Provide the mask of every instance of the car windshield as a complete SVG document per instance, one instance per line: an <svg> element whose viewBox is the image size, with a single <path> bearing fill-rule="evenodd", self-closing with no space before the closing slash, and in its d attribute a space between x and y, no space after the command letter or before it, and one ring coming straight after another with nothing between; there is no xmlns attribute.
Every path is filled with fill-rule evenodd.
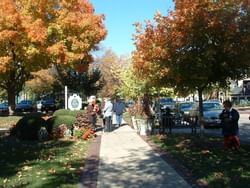
<svg viewBox="0 0 250 188"><path fill-rule="evenodd" d="M8 103L0 103L0 106L3 107L4 107L8 106Z"/></svg>
<svg viewBox="0 0 250 188"><path fill-rule="evenodd" d="M55 100L53 99L47 99L41 102L44 104L48 104L55 103Z"/></svg>
<svg viewBox="0 0 250 188"><path fill-rule="evenodd" d="M22 105L23 104L32 104L32 101L30 101L24 100L26 101L22 101L19 103L17 103Z"/></svg>
<svg viewBox="0 0 250 188"><path fill-rule="evenodd" d="M180 108L191 108L193 104L194 103L181 103L180 106Z"/></svg>
<svg viewBox="0 0 250 188"><path fill-rule="evenodd" d="M168 103L174 103L174 100L171 98L161 98L160 101L160 103L165 103L163 104Z"/></svg>
<svg viewBox="0 0 250 188"><path fill-rule="evenodd" d="M219 103L203 103L203 109L204 111L217 110L222 110L223 108L221 104Z"/></svg>

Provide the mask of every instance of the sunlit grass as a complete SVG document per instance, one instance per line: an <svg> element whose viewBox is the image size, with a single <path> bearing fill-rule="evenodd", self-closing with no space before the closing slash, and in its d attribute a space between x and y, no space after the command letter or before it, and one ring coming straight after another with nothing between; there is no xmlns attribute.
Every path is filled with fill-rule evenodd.
<svg viewBox="0 0 250 188"><path fill-rule="evenodd" d="M11 128L12 125L16 124L18 120L22 118L22 116L0 116L0 128Z"/></svg>

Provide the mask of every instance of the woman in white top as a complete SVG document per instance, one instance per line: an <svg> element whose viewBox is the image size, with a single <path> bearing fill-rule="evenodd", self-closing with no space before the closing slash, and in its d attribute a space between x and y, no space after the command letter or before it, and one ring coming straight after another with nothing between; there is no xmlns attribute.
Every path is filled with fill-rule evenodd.
<svg viewBox="0 0 250 188"><path fill-rule="evenodd" d="M112 130L112 117L113 105L110 100L110 98L105 98L104 101L105 99L105 104L103 110L103 115L105 119L104 133L105 132L111 132Z"/></svg>

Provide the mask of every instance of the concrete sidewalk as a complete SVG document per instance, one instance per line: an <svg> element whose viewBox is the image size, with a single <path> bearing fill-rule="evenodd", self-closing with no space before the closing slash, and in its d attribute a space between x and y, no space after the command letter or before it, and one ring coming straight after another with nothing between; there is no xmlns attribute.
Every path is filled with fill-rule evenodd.
<svg viewBox="0 0 250 188"><path fill-rule="evenodd" d="M122 187L131 188L171 188L175 187L182 188L191 187L184 179L151 148L135 131L126 124L110 133L102 133L101 142L100 152L99 157L98 178L97 185L98 188L124 188Z"/></svg>

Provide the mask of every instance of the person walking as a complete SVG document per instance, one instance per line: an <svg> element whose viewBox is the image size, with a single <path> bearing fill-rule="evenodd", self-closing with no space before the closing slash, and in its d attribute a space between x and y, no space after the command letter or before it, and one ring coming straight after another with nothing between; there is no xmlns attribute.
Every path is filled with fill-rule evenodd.
<svg viewBox="0 0 250 188"><path fill-rule="evenodd" d="M87 113L88 118L90 123L91 123L93 129L96 129L97 114L99 111L99 107L96 103L96 97L94 96L90 96L88 100Z"/></svg>
<svg viewBox="0 0 250 188"><path fill-rule="evenodd" d="M224 147L227 151L229 149L238 150L240 146L240 142L238 134L239 134L239 128L238 124L239 118L240 117L238 111L233 108L232 107L232 103L228 100L227 100L223 102L224 109L220 115L220 116L222 128L222 133L224 137Z"/></svg>
<svg viewBox="0 0 250 188"><path fill-rule="evenodd" d="M103 116L105 119L104 132L111 132L112 130L112 120L113 104L111 102L109 97L107 97L104 99L105 103L103 110Z"/></svg>
<svg viewBox="0 0 250 188"><path fill-rule="evenodd" d="M114 106L113 110L115 114L116 118L116 127L120 127L122 123L123 116L123 112L124 113L126 109L125 105L121 99L119 98L117 98L115 103Z"/></svg>
<svg viewBox="0 0 250 188"><path fill-rule="evenodd" d="M100 116L102 120L102 126L104 129L105 123L104 112L103 111L105 104L105 98L102 98L101 107L101 112Z"/></svg>

